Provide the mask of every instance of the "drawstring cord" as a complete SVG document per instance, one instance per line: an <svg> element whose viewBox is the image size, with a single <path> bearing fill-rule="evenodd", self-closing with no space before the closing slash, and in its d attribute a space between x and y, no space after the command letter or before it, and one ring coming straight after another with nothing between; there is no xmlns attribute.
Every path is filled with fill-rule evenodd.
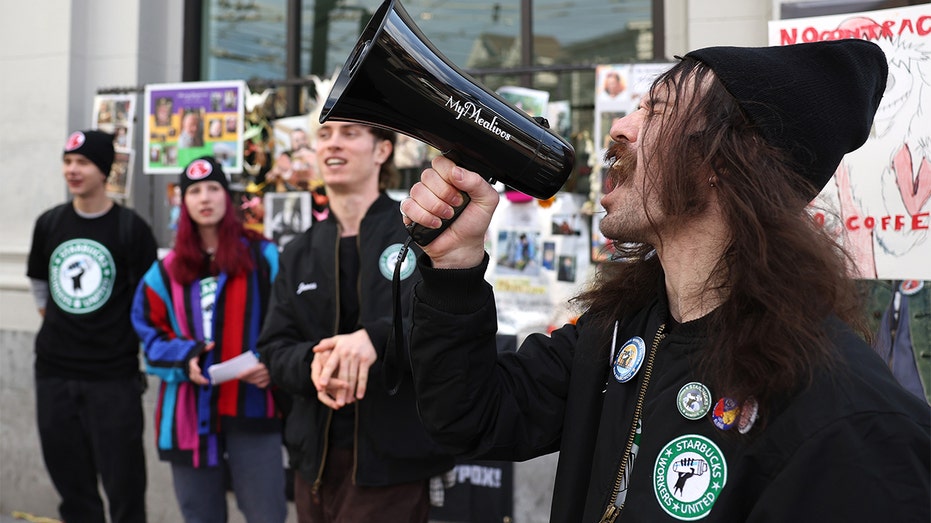
<svg viewBox="0 0 931 523"><path fill-rule="evenodd" d="M401 266L406 257L412 239L410 235L400 250L396 261L392 280L393 310L394 346L387 349L385 357L385 373L388 395L394 395L399 391L401 382L401 374L398 366L404 359L403 349L404 345L403 318L401 302L400 281ZM409 233L413 223L408 226Z"/></svg>

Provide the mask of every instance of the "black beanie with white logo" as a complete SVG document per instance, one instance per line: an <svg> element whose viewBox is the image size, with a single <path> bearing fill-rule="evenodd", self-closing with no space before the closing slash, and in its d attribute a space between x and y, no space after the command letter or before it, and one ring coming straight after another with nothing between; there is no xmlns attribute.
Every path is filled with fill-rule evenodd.
<svg viewBox="0 0 931 523"><path fill-rule="evenodd" d="M219 182L228 193L229 191L229 181L220 164L211 156L204 156L190 162L185 168L180 175L179 183L183 197L189 187L197 182L214 181Z"/></svg>
<svg viewBox="0 0 931 523"><path fill-rule="evenodd" d="M105 178L109 176L115 154L113 142L115 137L111 134L97 130L74 131L66 141L63 154L76 153L84 156L98 167Z"/></svg>
<svg viewBox="0 0 931 523"><path fill-rule="evenodd" d="M875 113L885 90L888 68L886 57L877 44L859 39L839 40L759 48L713 47L693 51L685 55L706 64L716 75L766 141L787 153L793 167L819 191L828 183L845 154L859 148L868 138Z"/></svg>

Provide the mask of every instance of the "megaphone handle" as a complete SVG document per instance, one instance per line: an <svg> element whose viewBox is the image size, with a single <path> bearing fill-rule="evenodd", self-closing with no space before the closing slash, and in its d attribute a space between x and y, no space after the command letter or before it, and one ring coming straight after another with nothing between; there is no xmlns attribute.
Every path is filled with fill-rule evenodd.
<svg viewBox="0 0 931 523"><path fill-rule="evenodd" d="M412 239L420 246L426 246L447 229L452 222L456 220L470 201L470 197L467 193L460 191L464 201L458 206L454 207L454 213L452 217L447 219L442 220L441 226L435 229L428 228L416 223L411 223L408 227L408 232Z"/></svg>

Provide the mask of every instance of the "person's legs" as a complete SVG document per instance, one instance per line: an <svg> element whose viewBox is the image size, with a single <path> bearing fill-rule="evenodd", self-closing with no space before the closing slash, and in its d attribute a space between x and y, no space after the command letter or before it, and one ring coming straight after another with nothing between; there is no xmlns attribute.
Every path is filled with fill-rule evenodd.
<svg viewBox="0 0 931 523"><path fill-rule="evenodd" d="M146 469L143 442L143 430L144 418L141 395L143 391L142 382L139 376L128 378L95 382L84 382L88 418L86 422L89 430L96 463L107 498L112 523L146 523L145 505Z"/></svg>
<svg viewBox="0 0 931 523"><path fill-rule="evenodd" d="M351 449L341 448L330 448L327 454L322 478L317 497L322 508L326 523L335 523L341 521L349 521L343 513L343 507L349 504L350 492L354 488L352 481L353 454Z"/></svg>
<svg viewBox="0 0 931 523"><path fill-rule="evenodd" d="M185 523L227 523L227 513L226 492L223 466L196 468L187 465L171 464L174 491Z"/></svg>
<svg viewBox="0 0 931 523"><path fill-rule="evenodd" d="M36 378L36 405L38 428L43 457L52 482L62 499L59 508L61 518L69 523L105 523L104 507L98 491L97 475L90 442L86 433L86 428L82 420L87 417L83 412L83 402L78 382L56 378Z"/></svg>
<svg viewBox="0 0 931 523"><path fill-rule="evenodd" d="M351 485L347 490L340 506L338 521L401 521L413 523L427 523L429 514L429 480L425 480L381 487L363 487Z"/></svg>
<svg viewBox="0 0 931 523"><path fill-rule="evenodd" d="M322 507L318 499L314 498L312 487L312 482L306 480L299 470L294 470L294 502L297 519L297 523L325 523L326 521L323 514Z"/></svg>
<svg viewBox="0 0 931 523"><path fill-rule="evenodd" d="M285 496L285 478L281 432L255 432L228 430L224 435L226 443L227 456L233 489L235 493L238 507L248 523L283 523L287 517L287 502Z"/></svg>
<svg viewBox="0 0 931 523"><path fill-rule="evenodd" d="M427 523L429 515L429 479L381 487L363 487L354 485L352 481L353 455L350 449L331 449L327 457L327 461L320 490L320 499L328 522L359 521L402 521L412 523Z"/></svg>

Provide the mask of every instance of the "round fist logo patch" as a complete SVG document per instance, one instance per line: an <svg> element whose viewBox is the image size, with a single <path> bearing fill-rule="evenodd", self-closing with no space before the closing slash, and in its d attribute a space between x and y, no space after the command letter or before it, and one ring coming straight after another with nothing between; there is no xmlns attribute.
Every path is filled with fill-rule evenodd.
<svg viewBox="0 0 931 523"><path fill-rule="evenodd" d="M49 270L49 287L51 297L61 309L74 314L86 314L99 309L108 299L112 293L116 274L115 264L111 254L102 244L88 239L75 239L63 243L52 253Z"/></svg>
<svg viewBox="0 0 931 523"><path fill-rule="evenodd" d="M213 167L207 160L199 159L191 163L186 170L186 175L188 179L195 181L204 179L212 173Z"/></svg>
<svg viewBox="0 0 931 523"><path fill-rule="evenodd" d="M665 512L676 519L687 521L697 520L705 517L709 514L727 480L727 465L721 450L714 442L703 436L694 434L681 436L667 443L658 455L653 471L654 491L658 502Z"/></svg>
<svg viewBox="0 0 931 523"><path fill-rule="evenodd" d="M82 132L78 131L71 134L66 142L65 149L67 151L72 151L79 148L84 144L85 140L85 136Z"/></svg>

